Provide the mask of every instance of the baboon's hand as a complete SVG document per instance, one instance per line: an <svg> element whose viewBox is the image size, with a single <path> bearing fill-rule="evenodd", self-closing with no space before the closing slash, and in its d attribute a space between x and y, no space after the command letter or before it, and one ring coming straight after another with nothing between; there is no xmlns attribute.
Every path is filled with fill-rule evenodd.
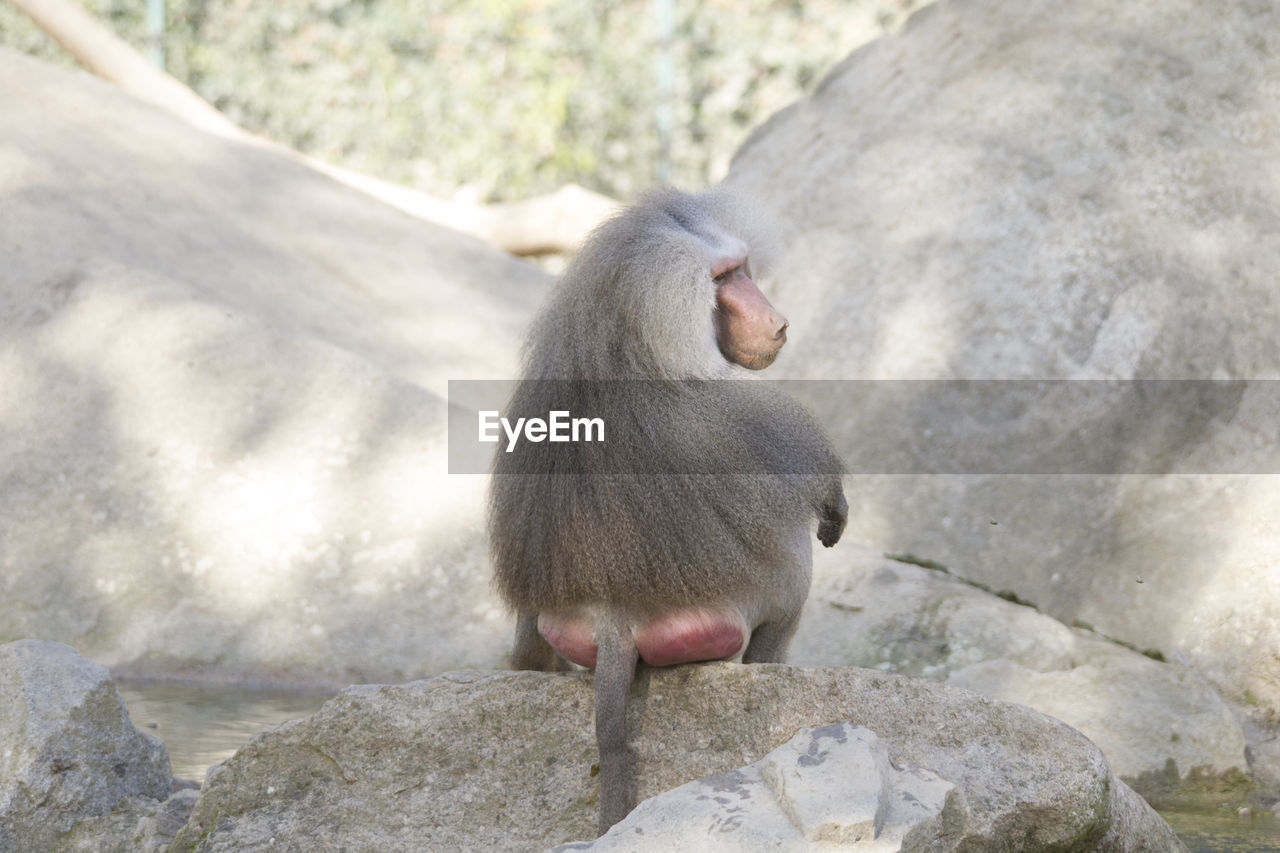
<svg viewBox="0 0 1280 853"><path fill-rule="evenodd" d="M847 523L848 506L841 487L837 486L835 493L823 506L823 514L820 520L817 535L820 542L826 547L832 547L839 541Z"/></svg>

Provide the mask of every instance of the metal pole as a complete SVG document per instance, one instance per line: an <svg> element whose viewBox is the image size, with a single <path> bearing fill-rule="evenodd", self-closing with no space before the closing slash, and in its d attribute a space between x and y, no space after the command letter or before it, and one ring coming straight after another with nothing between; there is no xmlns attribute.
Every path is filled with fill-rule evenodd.
<svg viewBox="0 0 1280 853"><path fill-rule="evenodd" d="M152 63L161 69L165 69L165 0L147 0L146 15L149 47L148 52L148 57Z"/></svg>
<svg viewBox="0 0 1280 853"><path fill-rule="evenodd" d="M656 168L657 183L668 184L671 179L671 151L674 120L673 110L674 90L674 0L653 0L657 24L656 85L657 92L656 119L659 147Z"/></svg>

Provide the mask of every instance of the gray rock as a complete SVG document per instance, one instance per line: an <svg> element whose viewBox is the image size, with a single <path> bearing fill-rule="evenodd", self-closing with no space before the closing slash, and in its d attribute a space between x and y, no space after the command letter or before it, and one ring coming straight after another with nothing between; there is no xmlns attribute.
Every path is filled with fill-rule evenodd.
<svg viewBox="0 0 1280 853"><path fill-rule="evenodd" d="M799 732L796 738L765 756L756 766L766 787L805 840L812 842L856 841L880 836L888 823L889 807L894 798L894 774L887 754L873 732L850 725L835 725Z"/></svg>
<svg viewBox="0 0 1280 853"><path fill-rule="evenodd" d="M852 665L929 678L1035 708L1077 728L1101 748L1113 770L1124 779L1135 779L1144 772L1163 770L1171 758L1182 772L1198 767L1214 772L1247 768L1245 733L1231 708L1194 670L1176 661L1160 662L1084 630L1070 628L1032 608L1010 602L941 572L887 558L849 543L836 551L815 553L814 587L791 652L794 662L820 666Z"/></svg>
<svg viewBox="0 0 1280 853"><path fill-rule="evenodd" d="M1280 305L1273 272L1280 267L1280 185L1270 179L1280 155L1280 129L1269 93L1280 87L1280 14L1270 3L1173 0L1110 2L944 0L917 14L902 31L857 51L830 74L813 96L772 118L740 150L726 183L758 199L780 224L784 250L770 297L791 319L790 343L773 370L797 378L928 379L1274 379L1280 376ZM918 476L849 478L850 533L886 551L920 554L995 589L1010 589L1068 624L1079 619L1112 636L1186 660L1232 698L1280 708L1280 478L1249 473L1278 470L1275 391L1252 384L1204 417L1145 425L1102 403L1071 407L1057 386L1022 411L994 410L954 429L955 451L1020 422L1051 423L1062 440L1107 448L1106 424L1136 432L1126 449L1142 460L1175 460L1192 474L1172 476ZM837 407L820 412L840 441L933 453L933 437L911 432L908 405L896 431L861 434L856 413Z"/></svg>
<svg viewBox="0 0 1280 853"><path fill-rule="evenodd" d="M131 797L121 801L109 814L83 819L61 838L54 849L58 853L164 853L169 850L174 838L188 820L198 797L198 792L192 788L175 791L167 800L160 801L144 797Z"/></svg>
<svg viewBox="0 0 1280 853"><path fill-rule="evenodd" d="M482 529L483 479L447 476L445 380L512 376L520 332L549 281L539 270L466 237L415 219L333 181L286 152L211 136L133 100L105 82L0 51L0 194L5 199L0 241L0 369L6 453L1 454L0 641L35 636L69 642L119 674L348 684L499 663L507 645L508 620L490 590Z"/></svg>
<svg viewBox="0 0 1280 853"><path fill-rule="evenodd" d="M0 851L29 851L59 849L155 849L132 843L135 830L166 845L178 828L162 816L185 817L180 800L167 808L160 803L169 798L172 780L167 752L159 739L134 727L106 670L65 645L50 641L24 640L0 646L0 770ZM68 832L92 840L86 848L69 841ZM107 824L130 840L114 840ZM155 825L136 827L144 813Z"/></svg>
<svg viewBox="0 0 1280 853"><path fill-rule="evenodd" d="M509 850L540 849L593 835L597 795L590 681L588 674L459 673L404 685L350 687L311 717L266 731L209 773L192 818L176 839L175 850L316 849ZM809 670L779 665L712 664L646 671L632 702L640 795L645 798L701 777L728 773L768 754L802 728L852 721L876 735L891 768L925 768L963 795L964 809L929 825L944 824L954 846L937 849L1153 851L1184 850L1160 818L1112 773L1099 750L1076 731L1034 711L925 681L850 669ZM845 766L870 759L874 776L855 802L823 801L822 786L813 786L790 806L803 831L823 835L878 819L887 775L890 792L936 782L932 774L904 782L878 760L875 747L841 753ZM760 775L764 786L790 785L788 763L776 754ZM881 827L895 825L898 813L891 801L884 808ZM826 731L809 743L823 747Z"/></svg>
<svg viewBox="0 0 1280 853"><path fill-rule="evenodd" d="M850 723L801 730L793 739L750 766L690 783L644 801L625 819L596 841L565 845L555 850L705 850L709 851L810 850L816 844L857 851L945 850L939 843L942 836L958 836L968 814L962 797L949 795L956 786L921 768L896 769L874 733Z"/></svg>

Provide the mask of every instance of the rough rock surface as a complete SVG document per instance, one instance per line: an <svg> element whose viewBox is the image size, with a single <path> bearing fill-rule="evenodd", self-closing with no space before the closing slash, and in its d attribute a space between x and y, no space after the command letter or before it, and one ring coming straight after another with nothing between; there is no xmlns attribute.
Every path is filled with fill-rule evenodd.
<svg viewBox="0 0 1280 853"><path fill-rule="evenodd" d="M532 850L592 836L598 798L589 675L458 672L399 686L350 687L310 717L264 732L209 774L190 822L177 837L175 850L230 851L273 845L277 850L386 849L392 838L400 849ZM953 785L964 801L951 842L968 850L1183 850L1165 823L1111 772L1099 750L1072 728L1032 710L916 679L852 669L803 669L778 665L713 664L649 671L638 685L632 706L641 798L701 777L728 772L762 758L803 728L851 721L875 733L893 767L925 769Z"/></svg>
<svg viewBox="0 0 1280 853"><path fill-rule="evenodd" d="M163 802L146 797L131 797L121 801L109 814L87 818L79 822L50 849L50 853L167 853L176 835L186 823L198 798L196 789L185 788L176 791Z"/></svg>
<svg viewBox="0 0 1280 853"><path fill-rule="evenodd" d="M1280 12L1271 3L1156 0L1118 4L1104 0L943 0L915 15L903 30L857 51L831 73L813 96L772 118L740 150L726 183L759 199L780 224L781 257L772 299L793 323L775 371L797 378L928 379L1274 379L1280 376L1280 239L1280 118L1273 106L1280 83ZM1274 393L1258 384L1230 389L1234 400L1127 446L1138 455L1183 462L1185 474L1152 476L918 476L850 478L850 532L886 551L915 553L997 589L1010 589L1070 625L1077 618L1110 635L1187 660L1234 699L1280 706L1280 477L1251 475L1280 465ZM1057 423L1059 434L1107 446L1108 406L1064 406L1058 386L1025 410L988 412L966 425L974 440L1018 422ZM903 428L880 438L927 456L935 449L930 436L911 433ZM859 440L853 412L821 413L843 441Z"/></svg>
<svg viewBox="0 0 1280 853"><path fill-rule="evenodd" d="M1217 773L1233 768L1247 770L1245 732L1231 709L1193 669L1175 661L1160 662L1084 630L1070 628L1028 606L1010 602L939 571L891 559L849 543L835 551L815 553L815 583L792 649L792 662L818 666L852 665L929 678L1037 709L1077 728L1101 748L1114 772L1129 780L1145 772L1163 770L1171 758L1183 774L1197 766Z"/></svg>
<svg viewBox="0 0 1280 853"><path fill-rule="evenodd" d="M507 643L507 620L490 590L482 532L483 478L446 476L445 380L511 376L521 330L549 282L545 274L476 241L409 217L338 184L285 153L199 132L99 81L0 50L0 250L5 278L0 293L0 518L0 640L35 637L65 641L120 673L317 681L338 685L499 663Z"/></svg>
<svg viewBox="0 0 1280 853"><path fill-rule="evenodd" d="M151 850L165 847L185 818L192 802L190 793L169 803L172 782L168 754L159 739L134 727L105 668L82 657L62 643L24 639L0 647L0 851L73 850Z"/></svg>
<svg viewBox="0 0 1280 853"><path fill-rule="evenodd" d="M709 851L804 850L820 843L854 851L945 850L940 841L963 827L966 817L963 797L951 795L956 786L924 769L893 767L886 749L873 732L849 723L800 730L796 737L750 766L686 784L642 802L628 817L595 842L573 843L555 850L595 850L668 851L694 848Z"/></svg>

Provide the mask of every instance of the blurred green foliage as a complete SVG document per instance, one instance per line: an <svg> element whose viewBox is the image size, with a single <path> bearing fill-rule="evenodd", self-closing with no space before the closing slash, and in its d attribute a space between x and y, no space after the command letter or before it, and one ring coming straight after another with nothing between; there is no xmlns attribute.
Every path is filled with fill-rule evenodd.
<svg viewBox="0 0 1280 853"><path fill-rule="evenodd" d="M512 199L552 190L569 180L624 200L655 181L663 166L657 116L664 98L657 71L661 49L654 0L167 0L166 67L241 126L323 159L448 197L460 193L482 200ZM667 166L672 183L694 189L721 179L732 154L754 126L813 89L827 70L859 45L901 22L918 0L738 0L674 0L674 37L666 53L675 77L668 104L673 119ZM0 44L68 64L58 47L13 8L0 0ZM81 0L132 45L145 52L147 41L144 0Z"/></svg>

